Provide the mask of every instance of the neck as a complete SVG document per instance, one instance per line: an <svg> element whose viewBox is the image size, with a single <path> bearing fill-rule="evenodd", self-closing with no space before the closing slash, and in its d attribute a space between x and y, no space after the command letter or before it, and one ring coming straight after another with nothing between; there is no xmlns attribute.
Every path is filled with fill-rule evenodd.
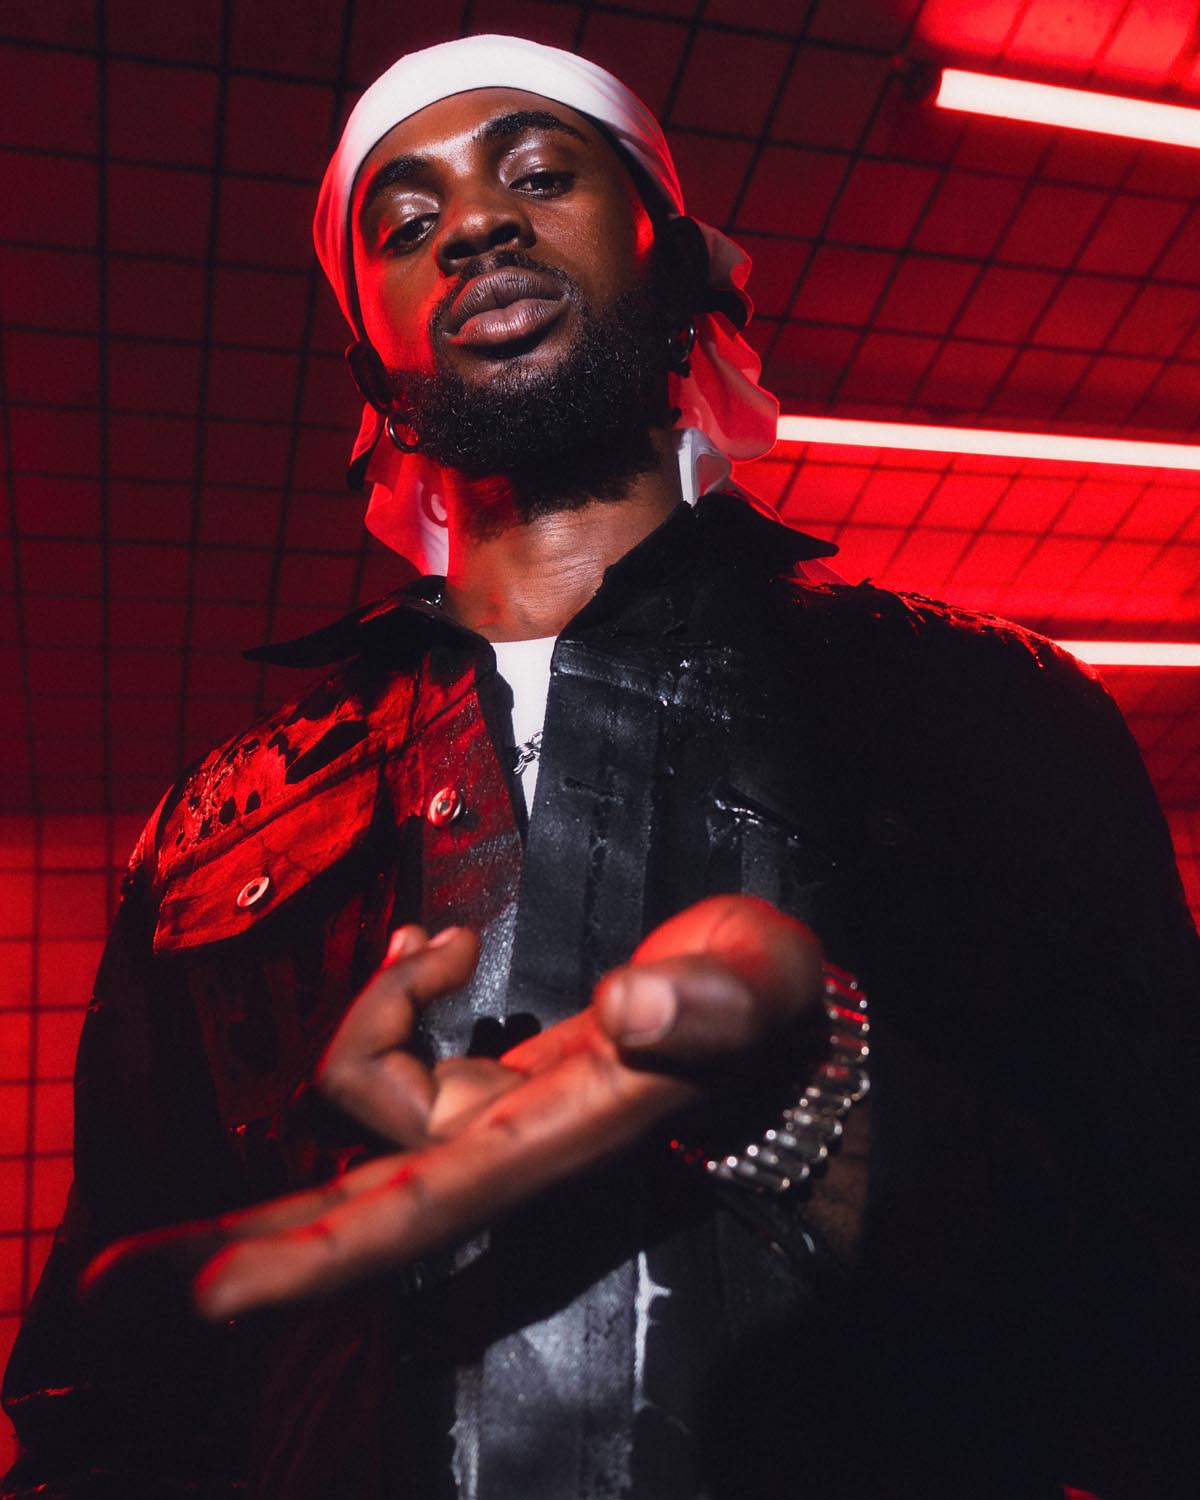
<svg viewBox="0 0 1200 1500"><path fill-rule="evenodd" d="M563 509L541 507L531 516L509 478L496 475L474 480L448 470L446 498L450 553L445 598L445 609L459 622L493 642L555 636L594 595L606 569L658 527L682 499L672 434L657 430L651 435L657 461L652 469L632 477L620 497L574 499Z"/></svg>

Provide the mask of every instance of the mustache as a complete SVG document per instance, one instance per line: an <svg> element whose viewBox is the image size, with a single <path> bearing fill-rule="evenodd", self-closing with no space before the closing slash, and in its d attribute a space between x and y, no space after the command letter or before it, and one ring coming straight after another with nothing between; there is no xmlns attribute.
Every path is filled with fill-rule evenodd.
<svg viewBox="0 0 1200 1500"><path fill-rule="evenodd" d="M555 281L563 290L564 297L581 298L582 291L577 282L567 273L556 267L548 265L519 250L501 250L476 257L464 265L455 280L439 300L430 318L429 329L434 336L440 333L451 308L461 292L470 281L489 272L508 269L523 269L538 273Z"/></svg>

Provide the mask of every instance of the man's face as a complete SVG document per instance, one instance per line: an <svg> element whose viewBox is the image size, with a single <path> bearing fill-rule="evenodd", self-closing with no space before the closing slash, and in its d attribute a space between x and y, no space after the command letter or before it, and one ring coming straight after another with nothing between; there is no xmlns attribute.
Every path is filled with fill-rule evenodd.
<svg viewBox="0 0 1200 1500"><path fill-rule="evenodd" d="M519 90L480 90L448 98L395 127L372 152L359 175L353 201L355 275L365 332L389 373L395 407L410 419L428 456L467 475L506 473L522 492L531 512L582 503L589 497L619 498L629 478L654 466L649 427L665 423L671 321L651 220L621 159L592 123L568 109Z"/></svg>
<svg viewBox="0 0 1200 1500"><path fill-rule="evenodd" d="M486 89L452 96L402 122L377 144L358 175L352 205L354 273L365 333L389 370L421 376L448 372L472 387L528 379L563 362L589 319L602 315L620 296L647 287L654 232L646 209L614 148L589 121L569 109L520 90Z"/></svg>

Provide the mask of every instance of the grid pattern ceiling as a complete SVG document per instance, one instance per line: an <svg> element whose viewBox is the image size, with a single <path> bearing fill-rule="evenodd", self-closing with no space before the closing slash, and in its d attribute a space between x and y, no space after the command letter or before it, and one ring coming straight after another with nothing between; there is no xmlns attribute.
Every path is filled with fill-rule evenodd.
<svg viewBox="0 0 1200 1500"><path fill-rule="evenodd" d="M11 809L147 809L179 767L296 685L294 675L241 663L239 647L300 632L393 585L395 562L365 536L341 479L358 409L340 358L346 334L312 260L309 226L315 183L360 87L404 50L471 31L510 30L581 51L622 74L664 119L692 210L734 231L755 258L753 337L786 410L1181 439L1200 417L1200 225L1194 152L943 114L919 97L920 64L948 62L1188 103L1200 90L1196 0L642 0L586 4L525 0L190 0L9 0L0 13L0 434L11 525L0 545L0 698L8 725L4 805ZM786 447L742 476L796 522L841 542L841 571L1007 614L1052 634L1200 638L1200 494L1194 478L1157 472ZM1200 803L1200 674L1124 670L1110 674L1168 802Z"/></svg>

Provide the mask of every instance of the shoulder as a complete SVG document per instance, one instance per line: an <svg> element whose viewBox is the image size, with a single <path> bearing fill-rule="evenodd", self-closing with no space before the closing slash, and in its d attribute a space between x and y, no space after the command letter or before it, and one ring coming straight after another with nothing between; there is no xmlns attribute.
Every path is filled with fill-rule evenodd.
<svg viewBox="0 0 1200 1500"><path fill-rule="evenodd" d="M1097 683L1098 675L1047 637L1007 619L936 600L917 593L880 588L868 580L859 584L813 583L802 577L786 580L791 606L830 629L862 633L917 654L941 654L968 661L1011 665L1015 670L1036 673L1063 673Z"/></svg>
<svg viewBox="0 0 1200 1500"><path fill-rule="evenodd" d="M382 672L360 658L339 665L321 681L260 716L242 732L217 745L169 788L145 827L131 861L131 873L160 889L182 868L190 868L260 831L329 787L346 781L356 768L381 756L384 728L404 730L413 696L413 675L402 672Z"/></svg>
<svg viewBox="0 0 1200 1500"><path fill-rule="evenodd" d="M383 753L385 739L393 747L409 725L421 664L431 643L430 624L436 617L425 596L426 586L440 581L418 579L299 639L262 647L244 653L248 659L293 668L330 667L326 676L260 716L248 728L215 747L170 787L149 821L131 860L131 870L144 869L155 883L181 863L191 863L255 830L312 796L351 769Z"/></svg>
<svg viewBox="0 0 1200 1500"><path fill-rule="evenodd" d="M868 581L858 584L814 582L799 575L780 580L774 592L778 624L799 660L818 652L826 659L827 670L874 684L884 702L902 698L915 703L933 696L948 708L990 703L995 707L1008 698L1053 701L1061 697L1104 705L1112 701L1097 672L1045 636L1012 621L912 593L881 588Z"/></svg>
<svg viewBox="0 0 1200 1500"><path fill-rule="evenodd" d="M740 605L753 611L758 602L770 613L772 628L793 628L805 639L817 638L850 651L857 647L914 661L931 671L937 661L1003 669L1099 685L1098 675L1043 636L1006 619L960 607L912 592L883 589L869 580L854 584L838 580L820 560L835 555L837 547L792 528L746 499L723 493L704 497L697 510L707 556L722 578L718 588L735 591Z"/></svg>
<svg viewBox="0 0 1200 1500"><path fill-rule="evenodd" d="M1097 719L1119 734L1121 719L1097 674L1044 636L1011 621L909 592L838 580L819 560L835 549L789 527L733 495L706 496L697 509L701 547L700 625L741 647L746 690L775 705L774 712L808 716L815 701L824 704L830 722L853 724L894 744L901 735L918 744L934 737L933 720L957 723L977 748L986 737L1003 738L1020 719L1048 721L1069 735L1071 723ZM940 738L939 754L950 754L956 748L948 732Z"/></svg>

